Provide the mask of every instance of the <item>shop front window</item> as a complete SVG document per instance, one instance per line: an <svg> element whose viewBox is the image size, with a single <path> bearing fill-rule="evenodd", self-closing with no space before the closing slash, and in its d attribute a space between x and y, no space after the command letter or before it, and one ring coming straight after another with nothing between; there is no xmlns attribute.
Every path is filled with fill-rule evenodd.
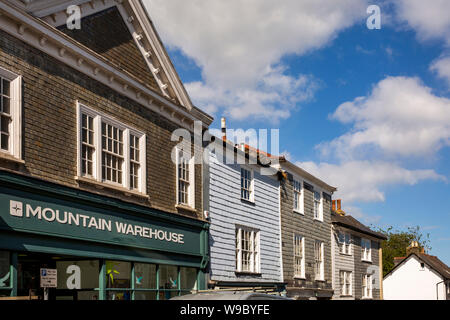
<svg viewBox="0 0 450 320"><path fill-rule="evenodd" d="M192 291L197 290L197 269L193 268L188 268L182 267L180 268L181 288L181 295L190 294L191 292Z"/></svg>
<svg viewBox="0 0 450 320"><path fill-rule="evenodd" d="M107 296L107 300L131 300L131 294L130 290L131 286L131 262L110 261L106 261L106 270Z"/></svg>
<svg viewBox="0 0 450 320"><path fill-rule="evenodd" d="M56 261L56 267L58 276L57 279L57 289L64 293L64 290L76 290L76 296L77 300L98 300L98 293L97 289L99 286L99 279L98 275L99 271L99 260L93 260L69 261L63 260L65 261Z"/></svg>
<svg viewBox="0 0 450 320"><path fill-rule="evenodd" d="M179 281L178 274L178 268L175 266L161 265L159 268L159 278L160 294L159 296L160 300L167 300L173 297L178 296Z"/></svg>
<svg viewBox="0 0 450 320"><path fill-rule="evenodd" d="M10 256L9 252L5 251L0 251L0 289L5 289L4 290L0 290L0 296L5 295L9 295L9 292L5 290L10 288Z"/></svg>
<svg viewBox="0 0 450 320"><path fill-rule="evenodd" d="M157 272L156 265L150 264L139 263L135 263L134 268L135 286L134 299L137 300L157 300Z"/></svg>

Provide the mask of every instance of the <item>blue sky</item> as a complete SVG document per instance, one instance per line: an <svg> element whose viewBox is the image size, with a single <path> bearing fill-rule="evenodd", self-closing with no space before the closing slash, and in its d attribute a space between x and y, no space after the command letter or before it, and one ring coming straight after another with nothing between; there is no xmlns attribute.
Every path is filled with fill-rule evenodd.
<svg viewBox="0 0 450 320"><path fill-rule="evenodd" d="M424 233L430 233L432 253L450 265L450 206L446 203L450 198L450 19L450 1L388 0L370 2L381 6L381 30L369 30L366 25L368 2L364 0L328 1L283 1L281 5L268 1L195 1L185 5L183 1L147 0L149 12L180 76L196 105L216 117L212 127L219 128L221 116L226 116L228 128L280 128L280 150L294 162L338 188L334 198L342 198L344 210L364 222L385 228L391 226L399 229L419 225Z"/></svg>

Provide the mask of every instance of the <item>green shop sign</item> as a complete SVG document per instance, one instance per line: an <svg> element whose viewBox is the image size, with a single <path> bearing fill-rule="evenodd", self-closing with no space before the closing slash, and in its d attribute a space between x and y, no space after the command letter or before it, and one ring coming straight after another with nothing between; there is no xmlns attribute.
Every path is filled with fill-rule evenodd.
<svg viewBox="0 0 450 320"><path fill-rule="evenodd" d="M154 250L160 250L183 254L201 255L201 228L196 229L189 225L175 224L171 222L153 218L150 209L148 214L124 212L119 209L108 209L108 206L90 206L81 201L77 202L76 198L70 201L1 186L0 191L0 229L14 231L19 231L45 235L111 244Z"/></svg>

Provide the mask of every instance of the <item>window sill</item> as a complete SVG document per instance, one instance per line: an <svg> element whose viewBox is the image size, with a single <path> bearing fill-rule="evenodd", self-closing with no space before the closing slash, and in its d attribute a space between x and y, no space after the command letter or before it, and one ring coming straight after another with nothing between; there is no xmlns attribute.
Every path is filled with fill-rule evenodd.
<svg viewBox="0 0 450 320"><path fill-rule="evenodd" d="M197 212L196 209L188 205L180 204L175 205L176 209L187 210L185 211L195 212L195 213Z"/></svg>
<svg viewBox="0 0 450 320"><path fill-rule="evenodd" d="M242 198L241 197L241 202L243 202L254 206L255 205L255 201L254 200L250 200Z"/></svg>
<svg viewBox="0 0 450 320"><path fill-rule="evenodd" d="M315 218L314 216L313 220L316 221L323 222L323 219Z"/></svg>
<svg viewBox="0 0 450 320"><path fill-rule="evenodd" d="M262 275L262 274L257 272L241 271L235 271L235 274L239 276L254 276L261 277Z"/></svg>
<svg viewBox="0 0 450 320"><path fill-rule="evenodd" d="M25 164L25 161L21 159L16 157L13 155L9 153L4 151L0 151L0 159L21 164Z"/></svg>
<svg viewBox="0 0 450 320"><path fill-rule="evenodd" d="M294 276L293 279L298 280L306 280L306 277L304 276Z"/></svg>
<svg viewBox="0 0 450 320"><path fill-rule="evenodd" d="M362 297L361 300L373 300L373 297Z"/></svg>
<svg viewBox="0 0 450 320"><path fill-rule="evenodd" d="M294 213L299 214L304 216L305 215L304 212L302 212L298 210L293 210Z"/></svg>
<svg viewBox="0 0 450 320"><path fill-rule="evenodd" d="M354 296L352 294L346 295L341 294L340 297L345 298L350 298Z"/></svg>
<svg viewBox="0 0 450 320"><path fill-rule="evenodd" d="M368 260L362 259L361 261L363 262L372 264L372 260Z"/></svg>
<svg viewBox="0 0 450 320"><path fill-rule="evenodd" d="M108 189L123 192L125 195L130 196L134 196L142 198L149 199L149 196L140 192L127 189L127 188L107 183L99 182L98 181L91 178L76 176L75 179L78 182L80 182L92 185L99 189Z"/></svg>
<svg viewBox="0 0 450 320"><path fill-rule="evenodd" d="M340 255L347 256L354 256L350 253L346 253L340 252L339 251Z"/></svg>
<svg viewBox="0 0 450 320"><path fill-rule="evenodd" d="M326 282L326 280L324 279L315 279L316 282Z"/></svg>

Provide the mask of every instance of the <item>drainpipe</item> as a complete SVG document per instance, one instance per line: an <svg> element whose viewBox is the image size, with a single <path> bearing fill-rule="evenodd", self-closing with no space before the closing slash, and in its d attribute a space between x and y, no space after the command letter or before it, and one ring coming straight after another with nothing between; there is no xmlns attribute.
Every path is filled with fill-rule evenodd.
<svg viewBox="0 0 450 320"><path fill-rule="evenodd" d="M436 288L437 300L439 300L438 295L439 297L438 290L438 285L446 281L444 279L443 281L436 283Z"/></svg>

